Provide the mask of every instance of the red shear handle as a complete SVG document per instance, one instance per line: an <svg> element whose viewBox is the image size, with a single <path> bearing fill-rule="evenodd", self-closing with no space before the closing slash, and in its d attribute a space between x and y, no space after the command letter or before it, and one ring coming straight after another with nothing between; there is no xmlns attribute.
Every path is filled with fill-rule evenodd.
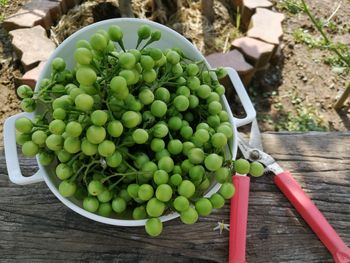
<svg viewBox="0 0 350 263"><path fill-rule="evenodd" d="M246 241L247 218L248 212L248 205L250 182L250 178L247 176L233 176L233 182L235 186L236 190L235 194L231 200L230 221L229 251L229 263L245 263Z"/></svg>
<svg viewBox="0 0 350 263"><path fill-rule="evenodd" d="M334 259L336 263L346 263L350 262L350 250L332 227L325 218L316 206L310 199L300 186L291 175L287 170L275 176L275 183L284 194L289 200L304 219L332 254Z"/></svg>

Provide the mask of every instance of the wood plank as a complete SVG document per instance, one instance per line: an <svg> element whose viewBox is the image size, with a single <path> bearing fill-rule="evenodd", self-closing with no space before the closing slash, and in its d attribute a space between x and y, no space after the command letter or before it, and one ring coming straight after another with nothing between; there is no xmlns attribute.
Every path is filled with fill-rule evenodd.
<svg viewBox="0 0 350 263"><path fill-rule="evenodd" d="M1 259L5 262L75 262L79 261L96 262L227 262L228 246L228 231L221 235L213 230L219 220L228 222L229 208L228 204L222 209L205 218L201 218L197 224L191 226L183 225L178 219L165 223L164 231L159 238L149 238L142 228L125 228L106 225L89 220L68 209L56 199L44 183L22 186L13 185L8 179L3 152L0 156L0 249ZM325 216L339 233L346 243L350 245L350 132L340 133L263 133L264 145L267 151L273 155L285 169L289 169L305 190L313 199ZM273 183L271 174L258 179L252 179L249 209L247 251L247 262L266 262L333 262L329 253ZM21 158L22 172L28 176L36 170L35 161L27 158Z"/></svg>

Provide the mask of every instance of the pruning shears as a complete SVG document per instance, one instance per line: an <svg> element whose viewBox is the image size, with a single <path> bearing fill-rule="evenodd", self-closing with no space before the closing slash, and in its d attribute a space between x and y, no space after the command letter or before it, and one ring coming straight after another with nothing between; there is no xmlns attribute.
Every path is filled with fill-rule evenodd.
<svg viewBox="0 0 350 263"><path fill-rule="evenodd" d="M273 158L263 151L260 129L255 118L252 124L249 143L244 140L242 135L238 133L238 146L245 159L252 161L257 161L261 163L265 166L265 172L272 172L275 176L274 181L277 186L287 198L319 238L331 253L336 263L350 263L350 249L344 242L329 223L313 202L293 177L289 171L283 170ZM236 188L236 192L234 196L231 200L230 225L229 254L229 263L242 263L246 262L246 235L250 179L248 176L236 174L233 178L233 182Z"/></svg>

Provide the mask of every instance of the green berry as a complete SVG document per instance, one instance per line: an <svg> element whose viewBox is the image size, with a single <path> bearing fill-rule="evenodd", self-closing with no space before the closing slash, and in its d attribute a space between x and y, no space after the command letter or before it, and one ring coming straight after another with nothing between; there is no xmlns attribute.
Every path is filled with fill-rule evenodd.
<svg viewBox="0 0 350 263"><path fill-rule="evenodd" d="M264 166L259 162L255 162L257 161L250 163L250 167L249 174L250 174L255 177L259 177L263 175L264 173Z"/></svg>
<svg viewBox="0 0 350 263"><path fill-rule="evenodd" d="M249 161L248 161L244 159L239 159L234 161L234 167L236 172L242 175L247 174L249 173L250 169L250 165Z"/></svg>

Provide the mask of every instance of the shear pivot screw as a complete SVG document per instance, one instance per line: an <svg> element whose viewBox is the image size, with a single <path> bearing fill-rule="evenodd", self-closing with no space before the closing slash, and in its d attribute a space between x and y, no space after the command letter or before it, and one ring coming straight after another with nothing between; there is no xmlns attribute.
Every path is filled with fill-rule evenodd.
<svg viewBox="0 0 350 263"><path fill-rule="evenodd" d="M253 150L250 154L250 158L254 160L258 160L260 157L259 151L255 150Z"/></svg>

